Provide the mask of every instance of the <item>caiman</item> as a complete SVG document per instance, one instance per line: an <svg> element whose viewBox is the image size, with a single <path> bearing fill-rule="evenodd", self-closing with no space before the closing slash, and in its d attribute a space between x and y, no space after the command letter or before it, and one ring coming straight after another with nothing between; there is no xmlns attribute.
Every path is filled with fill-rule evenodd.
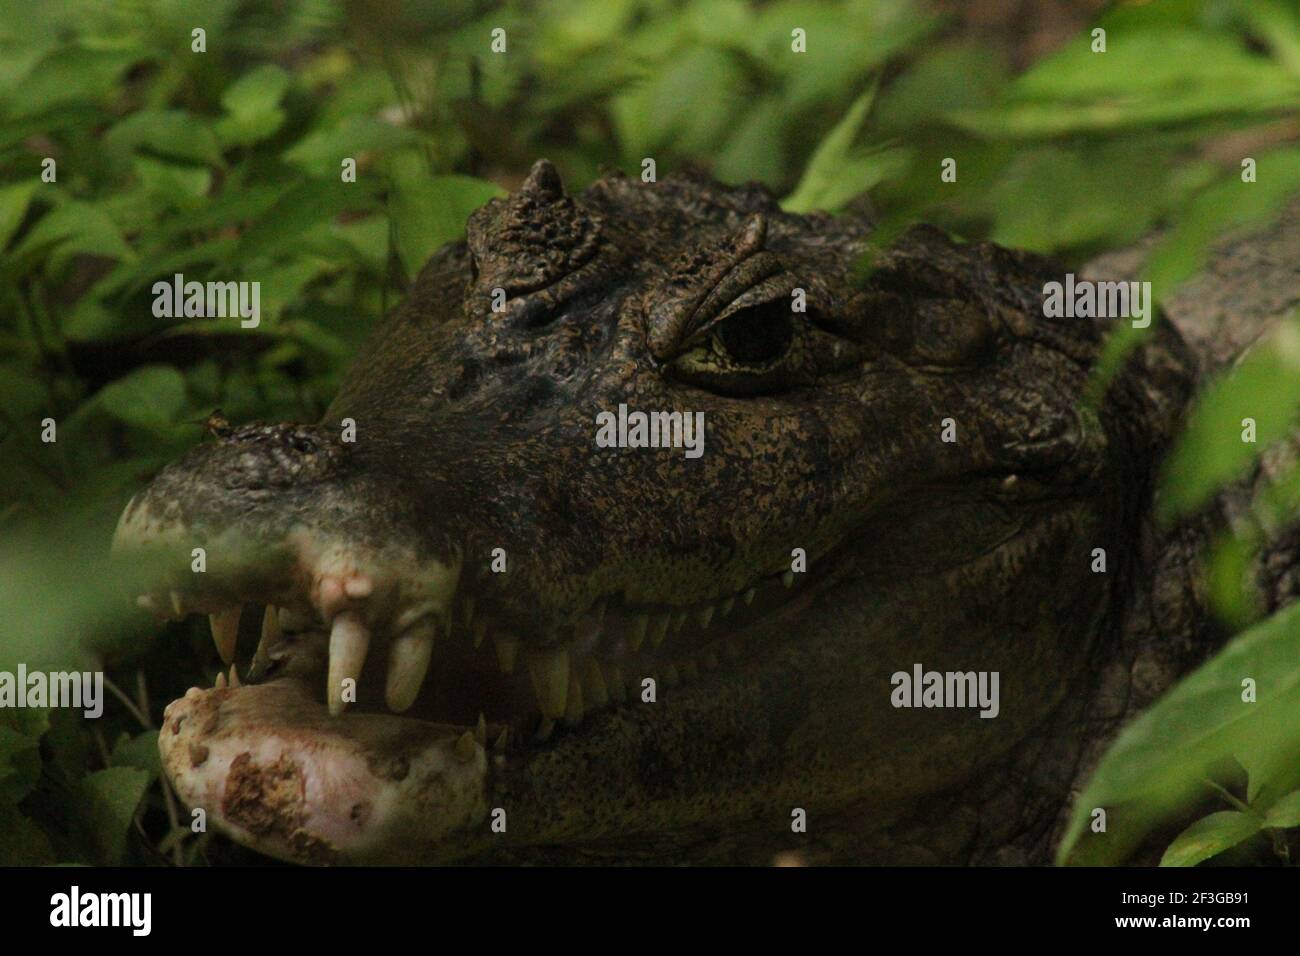
<svg viewBox="0 0 1300 956"><path fill-rule="evenodd" d="M1122 319L1049 318L1043 292L1063 271L1047 259L919 226L877 250L867 215L787 214L761 186L725 187L693 173L646 184L614 173L570 196L550 162L539 161L518 190L470 215L465 240L437 251L358 356L318 424L210 423L211 434L129 501L114 539L119 554L160 554L171 564L138 601L165 618L209 613L218 652L231 663L245 605L264 615L252 664L169 705L159 743L166 773L179 796L235 841L277 858L308 863L520 862L765 863L792 851L809 863L1035 863L1049 860L1072 794L1116 730L1224 640L1203 596L1200 558L1211 533L1242 512L1270 460L1199 516L1166 530L1152 516L1161 466L1199 387L1297 304L1300 227L1294 209L1262 240L1221 245L1205 277L1168 304L1095 401L1089 398L1104 340ZM992 706L914 706L898 675L994 675ZM1298 592L1296 536L1280 535L1257 568L1264 603L1275 608ZM204 548L206 571L193 574L192 549Z"/></svg>

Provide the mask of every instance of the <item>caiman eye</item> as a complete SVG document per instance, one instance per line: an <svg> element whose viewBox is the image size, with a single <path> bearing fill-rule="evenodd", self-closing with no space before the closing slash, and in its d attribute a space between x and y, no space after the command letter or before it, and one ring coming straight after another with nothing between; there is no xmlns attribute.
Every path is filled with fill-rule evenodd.
<svg viewBox="0 0 1300 956"><path fill-rule="evenodd" d="M793 339L793 318L788 301L773 301L745 308L733 313L713 327L718 344L727 356L738 363L751 365L766 364L778 359L789 347Z"/></svg>

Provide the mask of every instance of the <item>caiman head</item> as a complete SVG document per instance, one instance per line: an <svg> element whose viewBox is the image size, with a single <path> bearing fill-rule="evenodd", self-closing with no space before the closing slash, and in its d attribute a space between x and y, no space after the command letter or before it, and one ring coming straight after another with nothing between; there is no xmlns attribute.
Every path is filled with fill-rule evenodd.
<svg viewBox="0 0 1300 956"><path fill-rule="evenodd" d="M114 542L119 553L160 555L170 568L139 601L164 616L208 612L222 659L234 656L242 606L265 607L261 641L245 678L190 692L169 706L160 742L166 772L181 797L241 844L297 861L439 861L542 853L542 858L767 859L773 850L799 844L791 813L807 811L810 829L888 815L918 795L957 785L1025 738L1065 697L1085 685L1122 605L1155 458L1180 405L1159 389L1151 345L1137 353L1098 404L1084 400L1105 330L1087 320L1043 317L1042 286L1061 275L1041 259L918 227L875 256L863 278L870 226L861 216L788 215L759 187L727 188L690 175L645 185L613 174L573 197L543 160L514 195L488 203L468 220L467 241L439 251L366 348L320 424L224 425L129 502ZM924 671L998 673L998 699L990 709L899 707L894 674Z"/></svg>

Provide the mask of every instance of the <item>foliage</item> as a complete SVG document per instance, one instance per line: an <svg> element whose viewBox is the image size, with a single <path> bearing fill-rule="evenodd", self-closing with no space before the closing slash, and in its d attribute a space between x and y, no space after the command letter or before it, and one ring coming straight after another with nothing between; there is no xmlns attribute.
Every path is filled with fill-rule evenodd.
<svg viewBox="0 0 1300 956"><path fill-rule="evenodd" d="M148 754L161 703L213 672L212 650L194 624L172 625L159 637L125 605L102 550L126 495L200 436L199 422L216 406L233 420L318 418L355 346L436 247L459 237L467 212L516 182L536 156L549 155L578 187L612 164L634 174L653 155L661 175L696 162L726 181L762 180L792 209L839 208L869 192L886 238L921 217L962 234L1061 255L1070 263L1167 226L1146 267L1159 298L1199 269L1210 241L1229 227L1266 220L1300 184L1300 150L1290 144L1300 81L1300 23L1285 3L1182 0L1119 7L1100 18L1111 46L1096 56L1085 34L1017 75L1005 49L980 42L907 0L549 0L545 3L394 0L128 0L0 1L0 599L9 629L0 640L0 666L104 667L121 687L94 728L64 713L0 712L0 862L204 860L215 847L189 838ZM1293 396L1291 367L1261 359L1238 385L1208 397L1175 468L1173 503L1190 509L1239 467L1216 430L1243 396ZM196 281L255 279L262 287L261 326L155 317L152 284L179 272ZM1203 848L1240 826L1237 820L1187 837ZM1240 183L1241 155L1258 159L1259 183ZM790 52L792 23L808 31L808 54ZM489 32L500 26L509 37L506 55L489 52ZM958 182L939 182L940 160L959 158ZM1271 622L1247 646L1284 641ZM342 182L342 159L356 159L356 183ZM57 442L41 441L44 419L57 423ZM193 52L193 29L206 30L206 52ZM43 160L56 162L57 181L41 181Z"/></svg>

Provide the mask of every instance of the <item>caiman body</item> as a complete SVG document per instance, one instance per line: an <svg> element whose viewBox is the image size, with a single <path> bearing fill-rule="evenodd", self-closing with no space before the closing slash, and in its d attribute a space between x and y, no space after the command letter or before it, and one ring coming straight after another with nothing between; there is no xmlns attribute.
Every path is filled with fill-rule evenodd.
<svg viewBox="0 0 1300 956"><path fill-rule="evenodd" d="M1158 536L1150 517L1156 474L1206 363L1162 317L1096 403L1085 398L1110 320L1044 317L1042 287L1062 273L1044 259L917 228L877 255L865 280L856 275L871 230L864 218L785 215L765 191L682 177L646 185L613 175L570 197L544 160L516 193L473 214L465 242L441 250L370 340L320 424L225 426L159 475L123 513L116 546L171 554L175 569L141 603L173 613L211 612L219 649L230 658L241 604L269 606L261 643L242 686L194 689L168 708L160 742L166 772L181 797L241 844L301 862L513 861L764 862L789 849L814 862L1020 862L1045 860L1072 787L1120 722L1207 654L1219 638L1198 597L1196 557L1216 514ZM893 674L924 671L998 673L998 709L895 707ZM704 413L703 454L676 447L603 447L599 422L622 405L630 412ZM1295 589L1281 561L1272 580L1275 604ZM1286 269L1286 252L1241 270ZM202 546L208 571L190 574L191 548ZM1270 301L1260 329L1282 311Z"/></svg>

